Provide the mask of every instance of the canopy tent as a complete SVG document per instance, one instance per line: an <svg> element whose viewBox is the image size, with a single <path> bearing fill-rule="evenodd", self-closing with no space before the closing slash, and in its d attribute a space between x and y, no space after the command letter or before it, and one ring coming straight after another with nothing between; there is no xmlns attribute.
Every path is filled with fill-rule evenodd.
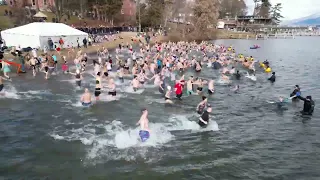
<svg viewBox="0 0 320 180"><path fill-rule="evenodd" d="M35 22L29 24L10 29L2 31L1 34L2 38L6 41L6 46L19 46L22 48L27 48L27 47L44 49L44 47L49 47L48 40L51 39L55 45L59 47L59 39L62 38L64 42L64 46L60 48L74 47L78 46L78 42L81 47L83 44L83 39L88 38L88 34L86 33L71 27L65 24L59 23Z"/></svg>
<svg viewBox="0 0 320 180"><path fill-rule="evenodd" d="M33 17L38 18L48 18L46 17L48 16L43 13L39 11L39 12L34 15Z"/></svg>

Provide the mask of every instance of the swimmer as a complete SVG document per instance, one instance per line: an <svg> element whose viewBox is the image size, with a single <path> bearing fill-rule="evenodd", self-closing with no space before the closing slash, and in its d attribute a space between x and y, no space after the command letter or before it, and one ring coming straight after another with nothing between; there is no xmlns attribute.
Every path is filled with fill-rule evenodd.
<svg viewBox="0 0 320 180"><path fill-rule="evenodd" d="M223 74L221 74L221 76L222 80L226 83L230 83L230 81L229 77Z"/></svg>
<svg viewBox="0 0 320 180"><path fill-rule="evenodd" d="M136 125L140 125L140 130L144 131L148 131L150 132L148 124L149 124L148 115L148 111L147 109L143 109L142 112L142 114L139 121L138 121Z"/></svg>
<svg viewBox="0 0 320 180"><path fill-rule="evenodd" d="M240 75L239 71L238 69L234 75L236 79L236 80L240 80L241 74Z"/></svg>
<svg viewBox="0 0 320 180"><path fill-rule="evenodd" d="M198 114L202 114L204 109L205 109L205 108L207 104L207 97L206 96L202 96L202 101L197 105L197 109L196 109Z"/></svg>
<svg viewBox="0 0 320 180"><path fill-rule="evenodd" d="M276 79L275 72L272 72L272 76L269 78L267 79L272 83L274 83Z"/></svg>
<svg viewBox="0 0 320 180"><path fill-rule="evenodd" d="M172 100L171 99L171 95L172 91L171 90L171 86L167 86L167 90L165 94L165 102L169 104L173 104Z"/></svg>
<svg viewBox="0 0 320 180"><path fill-rule="evenodd" d="M199 117L199 121L198 123L201 128L206 128L208 126L209 120L209 113L213 112L212 111L211 105L209 103L207 106L207 109L205 110L204 111L201 115L200 119Z"/></svg>
<svg viewBox="0 0 320 180"><path fill-rule="evenodd" d="M91 96L91 95L88 89L86 88L85 87L84 93L81 97L81 98L80 100L83 106L87 107L92 105Z"/></svg>
<svg viewBox="0 0 320 180"><path fill-rule="evenodd" d="M208 93L209 95L213 94L215 90L214 85L214 80L210 80L208 84Z"/></svg>
<svg viewBox="0 0 320 180"><path fill-rule="evenodd" d="M240 87L238 86L240 85L236 85L233 89L230 90L236 93L238 92Z"/></svg>

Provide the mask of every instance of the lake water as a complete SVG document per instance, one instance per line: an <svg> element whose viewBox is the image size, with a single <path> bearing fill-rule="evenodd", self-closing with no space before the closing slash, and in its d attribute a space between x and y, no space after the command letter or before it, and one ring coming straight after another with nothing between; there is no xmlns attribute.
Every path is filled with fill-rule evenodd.
<svg viewBox="0 0 320 180"><path fill-rule="evenodd" d="M171 107L166 106L155 88L149 84L144 92L134 94L126 88L122 88L123 92L119 92L120 98L112 99L102 95L102 101L90 109L84 109L79 106L78 99L83 90L75 90L74 81L68 81L68 75L54 76L48 81L44 80L42 75L35 78L30 73L13 78L13 82L6 82L7 97L0 99L0 179L78 179L127 179L131 180L158 179L175 180L179 179L256 180L315 180L320 178L320 141L319 108L316 104L314 116L310 117L303 117L299 114L304 102L287 104L286 109L279 109L273 104L268 104L280 95L288 96L296 84L300 85L303 95L312 95L316 103L320 93L320 62L319 37L300 37L296 39L283 39L259 41L249 40L221 40L216 43L227 45L233 45L237 51L252 55L259 60L268 59L277 76L277 82L272 85L266 80L268 76L260 71L257 74L258 81L254 82L243 77L239 82L234 80L232 84L240 84L240 92L236 94L232 93L229 86L216 84L216 93L208 99L213 107L213 115L210 126L205 130L200 130L196 123L198 116L194 113L196 105L200 100L200 96L192 96ZM135 124L139 118L141 107L148 107L151 130L151 138L143 144L138 141L138 129ZM199 76L218 78L218 70L207 69ZM84 85L93 90L93 81L91 75L85 75ZM254 44L258 44L262 47L256 51L248 49Z"/></svg>

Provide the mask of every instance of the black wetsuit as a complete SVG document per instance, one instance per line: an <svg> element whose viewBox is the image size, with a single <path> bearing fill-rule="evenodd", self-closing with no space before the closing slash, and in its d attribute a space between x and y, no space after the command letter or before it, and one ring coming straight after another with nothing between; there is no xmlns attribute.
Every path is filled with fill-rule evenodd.
<svg viewBox="0 0 320 180"><path fill-rule="evenodd" d="M240 76L241 77L240 73L236 72L238 73L234 74L235 78L238 80L240 80Z"/></svg>
<svg viewBox="0 0 320 180"><path fill-rule="evenodd" d="M300 96L296 97L299 98L299 99L304 101L304 106L302 111L300 112L304 115L312 115L312 112L313 114L315 104L313 100L311 99L307 99Z"/></svg>
<svg viewBox="0 0 320 180"><path fill-rule="evenodd" d="M200 127L204 128L207 127L207 126L209 122L209 112L206 111L208 110L204 110L204 111L201 116L200 118L204 121L208 123L207 124L203 123L200 119L198 123L200 126Z"/></svg>
<svg viewBox="0 0 320 180"><path fill-rule="evenodd" d="M270 78L267 79L273 83L274 81L275 83L276 78L277 77L273 74Z"/></svg>
<svg viewBox="0 0 320 180"><path fill-rule="evenodd" d="M300 93L300 89L294 89L294 91L290 94L290 98L291 97L295 96L299 91ZM293 100L297 100L297 97L294 97Z"/></svg>

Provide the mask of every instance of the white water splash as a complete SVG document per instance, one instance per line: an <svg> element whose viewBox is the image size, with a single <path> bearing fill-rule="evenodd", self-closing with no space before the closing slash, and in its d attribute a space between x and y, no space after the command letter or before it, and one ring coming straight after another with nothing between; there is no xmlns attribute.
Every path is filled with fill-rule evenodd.
<svg viewBox="0 0 320 180"><path fill-rule="evenodd" d="M79 141L84 145L88 147L88 150L86 158L88 162L97 161L103 161L123 159L130 161L140 157L144 157L148 153L153 153L148 151L148 147L157 148L163 146L171 141L175 139L175 135L170 131L178 131L191 130L191 133L206 131L219 131L218 124L214 121L210 121L208 128L200 128L196 121L190 121L187 115L176 115L169 118L166 122L156 123L149 123L150 133L150 137L146 142L142 143L138 134L139 130L139 127L129 127L124 125L121 121L115 120L110 123L98 124L93 124L91 123L77 129L66 129L58 130L58 128L49 135L56 140L73 141ZM105 133L97 133L96 129L103 129ZM65 121L66 124L71 125L73 124L69 121ZM91 122L97 122L92 120L91 120Z"/></svg>
<svg viewBox="0 0 320 180"><path fill-rule="evenodd" d="M16 99L21 99L21 97L18 93L15 87L11 86L7 86L9 85L5 86L3 91L0 94L0 98Z"/></svg>

